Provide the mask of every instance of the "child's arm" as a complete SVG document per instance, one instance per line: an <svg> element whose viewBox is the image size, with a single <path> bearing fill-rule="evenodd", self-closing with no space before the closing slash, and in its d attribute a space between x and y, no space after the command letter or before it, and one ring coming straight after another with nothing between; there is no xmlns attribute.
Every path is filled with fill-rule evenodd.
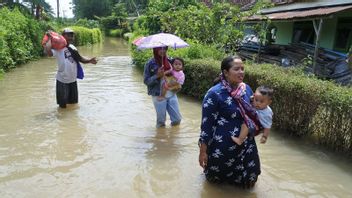
<svg viewBox="0 0 352 198"><path fill-rule="evenodd" d="M177 78L177 82L181 85L183 85L185 80L185 76L183 72L184 71L180 71L180 73L178 74L180 74Z"/></svg>
<svg viewBox="0 0 352 198"><path fill-rule="evenodd" d="M164 75L168 76L169 75L172 73L172 68L171 68L168 70L164 71Z"/></svg>
<svg viewBox="0 0 352 198"><path fill-rule="evenodd" d="M263 130L263 134L260 140L260 144L261 143L265 144L268 138L270 130L270 128L264 128Z"/></svg>

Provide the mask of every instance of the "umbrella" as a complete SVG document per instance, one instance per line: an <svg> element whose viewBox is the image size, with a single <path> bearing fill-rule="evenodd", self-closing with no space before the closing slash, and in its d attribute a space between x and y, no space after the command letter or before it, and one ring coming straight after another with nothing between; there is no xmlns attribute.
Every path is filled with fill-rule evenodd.
<svg viewBox="0 0 352 198"><path fill-rule="evenodd" d="M138 43L140 44L136 44L138 47L138 49L146 49L160 47L166 47L166 46L174 48L174 49L179 48L187 47L189 46L187 43L177 36L172 34L166 33L159 33L157 34L151 35L144 38Z"/></svg>
<svg viewBox="0 0 352 198"><path fill-rule="evenodd" d="M132 43L137 46L139 46L141 42L144 38L147 38L145 37L139 37L135 39Z"/></svg>

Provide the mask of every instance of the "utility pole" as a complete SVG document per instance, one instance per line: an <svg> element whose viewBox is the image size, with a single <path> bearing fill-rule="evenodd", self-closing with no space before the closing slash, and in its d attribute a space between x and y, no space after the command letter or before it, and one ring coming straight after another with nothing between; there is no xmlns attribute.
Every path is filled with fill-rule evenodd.
<svg viewBox="0 0 352 198"><path fill-rule="evenodd" d="M59 19L59 11L60 5L59 4L59 0L57 0L57 19Z"/></svg>

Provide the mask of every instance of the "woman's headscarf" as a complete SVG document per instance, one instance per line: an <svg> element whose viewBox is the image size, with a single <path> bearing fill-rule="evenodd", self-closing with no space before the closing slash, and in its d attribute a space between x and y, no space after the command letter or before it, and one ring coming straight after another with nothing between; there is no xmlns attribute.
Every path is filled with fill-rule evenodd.
<svg viewBox="0 0 352 198"><path fill-rule="evenodd" d="M243 99L243 95L245 95L246 91L246 84L242 82L242 83L239 84L237 88L233 89L230 85L225 79L223 74L221 72L220 76L221 82L230 94L233 99L238 102L239 109L241 114L244 119L244 122L247 126L249 128L255 129L255 133L250 135L258 135L259 131L262 127L259 121L258 116L254 108L248 102Z"/></svg>
<svg viewBox="0 0 352 198"><path fill-rule="evenodd" d="M158 52L163 48L166 48L167 51L167 47L159 47L157 48L153 48L153 52L154 58L156 62L159 66L159 67L164 66L164 69L165 71L171 69L171 65L168 60L166 53L165 56L161 57Z"/></svg>

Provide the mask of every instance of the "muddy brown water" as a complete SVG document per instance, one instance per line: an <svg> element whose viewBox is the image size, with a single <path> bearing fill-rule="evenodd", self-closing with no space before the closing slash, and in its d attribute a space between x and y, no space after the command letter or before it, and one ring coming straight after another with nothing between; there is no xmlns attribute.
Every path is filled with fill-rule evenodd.
<svg viewBox="0 0 352 198"><path fill-rule="evenodd" d="M106 38L104 44L80 47L80 52L85 55L98 57L99 61L97 65L84 65L86 78L79 81L79 105L63 110L57 108L55 101L55 81L56 63L53 58L46 58L23 65L6 74L0 81L0 197L121 197L200 197L204 198L225 197L352 197L352 162L299 139L294 139L279 131L273 131L266 145L258 145L262 164L262 173L255 188L251 190L245 190L225 185L220 186L207 183L198 164L198 149L197 145L201 112L201 102L180 94L179 98L183 121L179 127L167 127L159 130L155 129L155 115L151 99L146 93L146 88L142 81L142 73L133 66L126 41Z"/></svg>

